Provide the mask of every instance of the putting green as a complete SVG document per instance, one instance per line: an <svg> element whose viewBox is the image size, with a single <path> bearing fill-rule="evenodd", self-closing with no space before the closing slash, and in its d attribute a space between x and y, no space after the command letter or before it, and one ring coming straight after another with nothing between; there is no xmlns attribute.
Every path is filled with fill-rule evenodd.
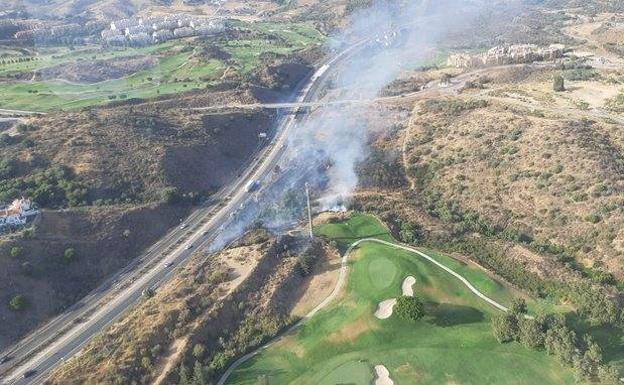
<svg viewBox="0 0 624 385"><path fill-rule="evenodd" d="M398 272L396 265L389 259L385 257L378 257L372 261L368 266L369 268L368 270L370 279L373 285L377 289L383 289L388 287L394 280Z"/></svg>
<svg viewBox="0 0 624 385"><path fill-rule="evenodd" d="M372 367L366 362L362 360L357 361L351 361L340 365L321 379L318 383L320 385L335 385L339 384L344 385L370 385L374 379Z"/></svg>
<svg viewBox="0 0 624 385"><path fill-rule="evenodd" d="M267 376L270 384L308 385L350 383L357 384L374 378L373 367L379 364L385 365L396 385L421 384L574 384L573 372L542 352L530 350L516 343L500 345L493 337L489 320L498 311L468 290L460 281L438 267L412 253L380 244L365 242L355 249L351 258L346 294L308 321L293 334L283 338L266 350L238 368L228 380L227 384L248 385L258 384L258 375ZM414 293L425 301L427 315L421 320L414 323L391 317L386 320L378 320L373 315L379 301L401 295L401 282L407 274L415 277ZM316 231L337 240L343 246L358 238L358 234L367 237L374 233L388 240L388 235L380 223L370 216L356 215L345 223L323 226ZM496 282L480 269L465 264L460 267L471 274L480 290L507 305L501 298L510 298L514 296L510 290ZM363 377L365 366L372 377Z"/></svg>

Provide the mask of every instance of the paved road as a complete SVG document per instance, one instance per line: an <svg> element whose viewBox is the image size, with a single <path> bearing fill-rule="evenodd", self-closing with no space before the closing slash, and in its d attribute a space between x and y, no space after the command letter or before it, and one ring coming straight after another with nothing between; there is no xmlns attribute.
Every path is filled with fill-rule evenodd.
<svg viewBox="0 0 624 385"><path fill-rule="evenodd" d="M281 120L276 137L268 148L259 154L253 163L236 182L222 191L213 205L199 209L186 220L184 225L174 230L155 245L140 259L109 280L77 304L5 352L0 357L7 356L13 358L8 362L0 365L0 372L4 384L41 384L53 368L76 353L99 332L116 320L128 309L140 300L144 289L158 286L172 275L175 267L184 263L195 249L208 246L218 236L249 196L244 187L250 181L259 181L269 177L285 152L287 140L291 132L298 126L296 116L288 115ZM364 45L367 41L361 41L336 55L322 66L299 89L297 102L307 102L318 98L334 66ZM22 378L28 370L36 370L35 374L27 378Z"/></svg>
<svg viewBox="0 0 624 385"><path fill-rule="evenodd" d="M0 115L45 115L45 113L44 112L32 111L18 110L4 109L0 109Z"/></svg>
<svg viewBox="0 0 624 385"><path fill-rule="evenodd" d="M467 81L476 80L482 75L493 71L512 68L530 67L535 68L547 68L556 66L552 63L544 62L537 62L526 64L513 64L487 67L475 69L458 75L446 82L435 80L429 82L420 90L402 94L389 96L382 96L370 99L351 99L329 100L298 101L288 102L264 103L251 103L247 104L237 103L233 103L225 105L214 105L203 107L191 107L190 110L201 111L212 111L250 109L286 109L309 108L325 106L346 106L393 102L404 99L426 95L427 91L436 89L451 92L457 92L465 85Z"/></svg>
<svg viewBox="0 0 624 385"><path fill-rule="evenodd" d="M481 292L460 274L426 254L416 248L373 238L366 238L357 241L350 245L341 260L341 266L338 279L331 293L323 301L307 314L298 322L287 330L283 335L287 335L298 328L331 303L340 293L346 281L348 270L348 261L354 249L366 242L377 243L414 253L432 263L450 274L456 278L477 296L500 311L508 312L508 308ZM254 351L241 357L237 360L226 370L217 383L217 385L225 385L228 379L234 371L241 365L262 352L271 346L281 338L280 336ZM524 316L528 318L534 318L531 316Z"/></svg>

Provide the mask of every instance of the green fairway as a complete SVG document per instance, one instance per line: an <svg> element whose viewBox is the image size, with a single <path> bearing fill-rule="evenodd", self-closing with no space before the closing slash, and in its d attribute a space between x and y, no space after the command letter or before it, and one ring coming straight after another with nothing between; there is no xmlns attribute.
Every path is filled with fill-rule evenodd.
<svg viewBox="0 0 624 385"><path fill-rule="evenodd" d="M321 44L324 40L324 36L310 23L246 23L241 21L233 23L242 28L249 28L259 32L258 36L253 38L248 38L226 41L223 46L224 50L232 55L232 59L236 64L241 73L248 73L261 64L260 55L264 53L286 54L290 54L314 44ZM272 37L270 40L268 36Z"/></svg>
<svg viewBox="0 0 624 385"><path fill-rule="evenodd" d="M293 333L280 339L277 343L236 370L227 384L250 385L257 384L260 378L268 384L371 384L374 377L373 366L382 364L387 367L395 384L561 384L574 383L572 372L544 353L528 349L515 343L501 345L494 339L489 322L491 316L498 311L468 290L460 281L438 267L410 252L375 243L363 243L355 250L350 263L350 272L345 294ZM425 301L427 316L413 324L391 316L388 320L379 320L373 316L379 302L401 295L401 284L407 276L415 277L414 293ZM343 247L359 238L376 237L387 240L391 237L382 225L370 216L356 215L346 222L326 225L317 229L317 233L336 240ZM435 254L436 259L461 271L481 291L507 306L514 293L478 268Z"/></svg>

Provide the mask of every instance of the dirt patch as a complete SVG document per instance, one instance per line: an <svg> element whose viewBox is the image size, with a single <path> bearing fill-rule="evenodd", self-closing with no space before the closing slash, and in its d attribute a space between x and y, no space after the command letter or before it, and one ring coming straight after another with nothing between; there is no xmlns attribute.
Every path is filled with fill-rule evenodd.
<svg viewBox="0 0 624 385"><path fill-rule="evenodd" d="M347 342L352 342L356 340L360 335L369 331L373 330L373 326L370 325L366 318L360 318L354 322L349 324L337 331L331 334L327 337L327 341L331 343L339 344Z"/></svg>
<svg viewBox="0 0 624 385"><path fill-rule="evenodd" d="M223 114L206 115L202 117L203 130L210 134L212 140L204 144L181 145L169 147L164 153L163 166L166 180L169 185L177 186L181 191L209 191L219 188L237 175L242 166L248 162L249 158L253 153L265 141L258 136L264 132L270 132L273 121L273 115L266 113L251 114L239 113Z"/></svg>
<svg viewBox="0 0 624 385"><path fill-rule="evenodd" d="M166 377L166 374L173 370L179 359L186 348L188 341L185 337L174 341L169 348L169 352L161 361L159 367L155 371L161 373L154 381L154 385L162 385Z"/></svg>
<svg viewBox="0 0 624 385"><path fill-rule="evenodd" d="M336 284L338 279L340 268L340 256L337 250L326 250L325 254L327 258L315 265L315 270L312 275L305 284L305 291L303 295L296 304L292 312L294 316L302 317L329 296Z"/></svg>
<svg viewBox="0 0 624 385"><path fill-rule="evenodd" d="M117 58L105 60L90 60L78 61L71 63L65 63L61 65L44 69L36 76L35 80L58 79L62 79L71 82L88 83L92 83L121 78L128 75L154 67L158 62L157 58L150 56L135 56L131 57Z"/></svg>

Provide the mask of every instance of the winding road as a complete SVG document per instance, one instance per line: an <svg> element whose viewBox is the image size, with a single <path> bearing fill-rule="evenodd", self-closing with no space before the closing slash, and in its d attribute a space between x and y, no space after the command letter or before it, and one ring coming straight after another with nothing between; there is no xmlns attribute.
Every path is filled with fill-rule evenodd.
<svg viewBox="0 0 624 385"><path fill-rule="evenodd" d="M386 241L374 238L365 238L357 241L350 245L341 260L341 265L337 282L329 296L325 299L299 321L288 329L284 333L257 349L241 357L237 360L226 370L217 383L217 385L224 385L234 371L241 365L265 350L281 339L283 335L287 335L297 329L336 299L345 284L348 272L348 261L354 249L366 242L376 243L413 253L423 258L455 277L475 295L490 305L503 312L507 312L509 309L495 300L489 297L479 290L464 277L450 268L430 256L415 248L405 245ZM531 316L525 315L526 318L534 318Z"/></svg>

